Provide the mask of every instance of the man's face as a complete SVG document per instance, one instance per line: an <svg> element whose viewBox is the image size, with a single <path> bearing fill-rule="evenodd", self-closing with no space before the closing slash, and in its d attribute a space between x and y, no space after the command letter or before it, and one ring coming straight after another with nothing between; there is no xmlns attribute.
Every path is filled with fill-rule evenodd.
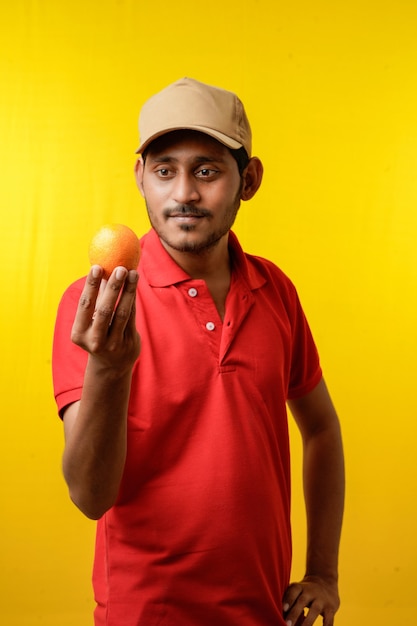
<svg viewBox="0 0 417 626"><path fill-rule="evenodd" d="M241 180L236 161L227 148L207 135L191 131L171 132L153 142L147 153L145 163L139 162L136 173L138 186L144 196L151 224L158 234L165 248L180 252L200 253L216 245L228 232L233 225L240 203L241 195Z"/></svg>

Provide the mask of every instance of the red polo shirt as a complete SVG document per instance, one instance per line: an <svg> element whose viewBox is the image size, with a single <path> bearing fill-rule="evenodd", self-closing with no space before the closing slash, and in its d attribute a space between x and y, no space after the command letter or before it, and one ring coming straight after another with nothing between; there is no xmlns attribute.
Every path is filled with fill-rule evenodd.
<svg viewBox="0 0 417 626"><path fill-rule="evenodd" d="M134 369L128 416L128 455L117 504L98 521L94 576L96 626L284 626L281 598L289 581L291 559L290 506L290 475L286 399L305 395L315 387L322 376L317 352L293 285L283 273L269 261L243 253L234 234L229 234L233 273L223 322L220 318L204 281L191 279L167 254L153 229L143 238L137 299L137 326L142 338L142 351ZM53 367L56 400L60 412L70 403L80 399L87 354L70 342L70 331L84 280L77 281L65 292L59 308L54 344Z"/></svg>

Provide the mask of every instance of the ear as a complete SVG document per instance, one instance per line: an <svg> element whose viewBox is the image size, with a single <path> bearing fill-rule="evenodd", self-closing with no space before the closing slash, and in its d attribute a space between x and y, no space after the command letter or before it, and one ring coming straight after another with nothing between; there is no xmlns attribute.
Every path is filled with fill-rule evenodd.
<svg viewBox="0 0 417 626"><path fill-rule="evenodd" d="M243 184L241 194L241 199L245 201L251 199L255 194L260 187L263 175L263 167L262 163L258 157L252 157L249 162L242 175Z"/></svg>
<svg viewBox="0 0 417 626"><path fill-rule="evenodd" d="M136 162L134 170L135 176L136 184L142 196L144 196L143 185L143 181L144 163L142 159L143 158L139 158Z"/></svg>

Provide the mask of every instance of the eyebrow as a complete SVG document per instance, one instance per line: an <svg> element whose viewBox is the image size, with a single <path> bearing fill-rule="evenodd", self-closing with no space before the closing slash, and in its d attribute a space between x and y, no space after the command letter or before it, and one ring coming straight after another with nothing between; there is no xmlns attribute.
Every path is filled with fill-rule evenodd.
<svg viewBox="0 0 417 626"><path fill-rule="evenodd" d="M196 164L207 163L222 163L226 160L223 157L219 156L214 157L205 155L197 155L189 161ZM163 155L157 156L148 155L149 160L154 163L171 163L179 160L169 155Z"/></svg>

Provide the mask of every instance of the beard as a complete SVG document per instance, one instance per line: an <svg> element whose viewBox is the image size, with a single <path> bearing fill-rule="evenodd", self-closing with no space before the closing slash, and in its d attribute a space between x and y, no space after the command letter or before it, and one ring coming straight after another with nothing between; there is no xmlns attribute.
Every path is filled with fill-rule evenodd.
<svg viewBox="0 0 417 626"><path fill-rule="evenodd" d="M221 239L229 232L235 221L240 205L240 195L241 189L240 187L231 203L224 209L224 213L221 221L216 224L216 226L206 232L205 236L200 238L186 237L189 232L191 234L198 230L198 224L179 223L177 227L180 232L184 233L184 237L172 236L169 231L164 225L174 216L181 217L195 217L198 219L203 219L209 223L214 219L212 211L202 207L198 208L192 205L183 204L163 210L163 219L162 223L154 218L152 211L145 199L149 218L152 226L157 233L163 244L176 251L186 253L199 254L203 254L216 246Z"/></svg>

